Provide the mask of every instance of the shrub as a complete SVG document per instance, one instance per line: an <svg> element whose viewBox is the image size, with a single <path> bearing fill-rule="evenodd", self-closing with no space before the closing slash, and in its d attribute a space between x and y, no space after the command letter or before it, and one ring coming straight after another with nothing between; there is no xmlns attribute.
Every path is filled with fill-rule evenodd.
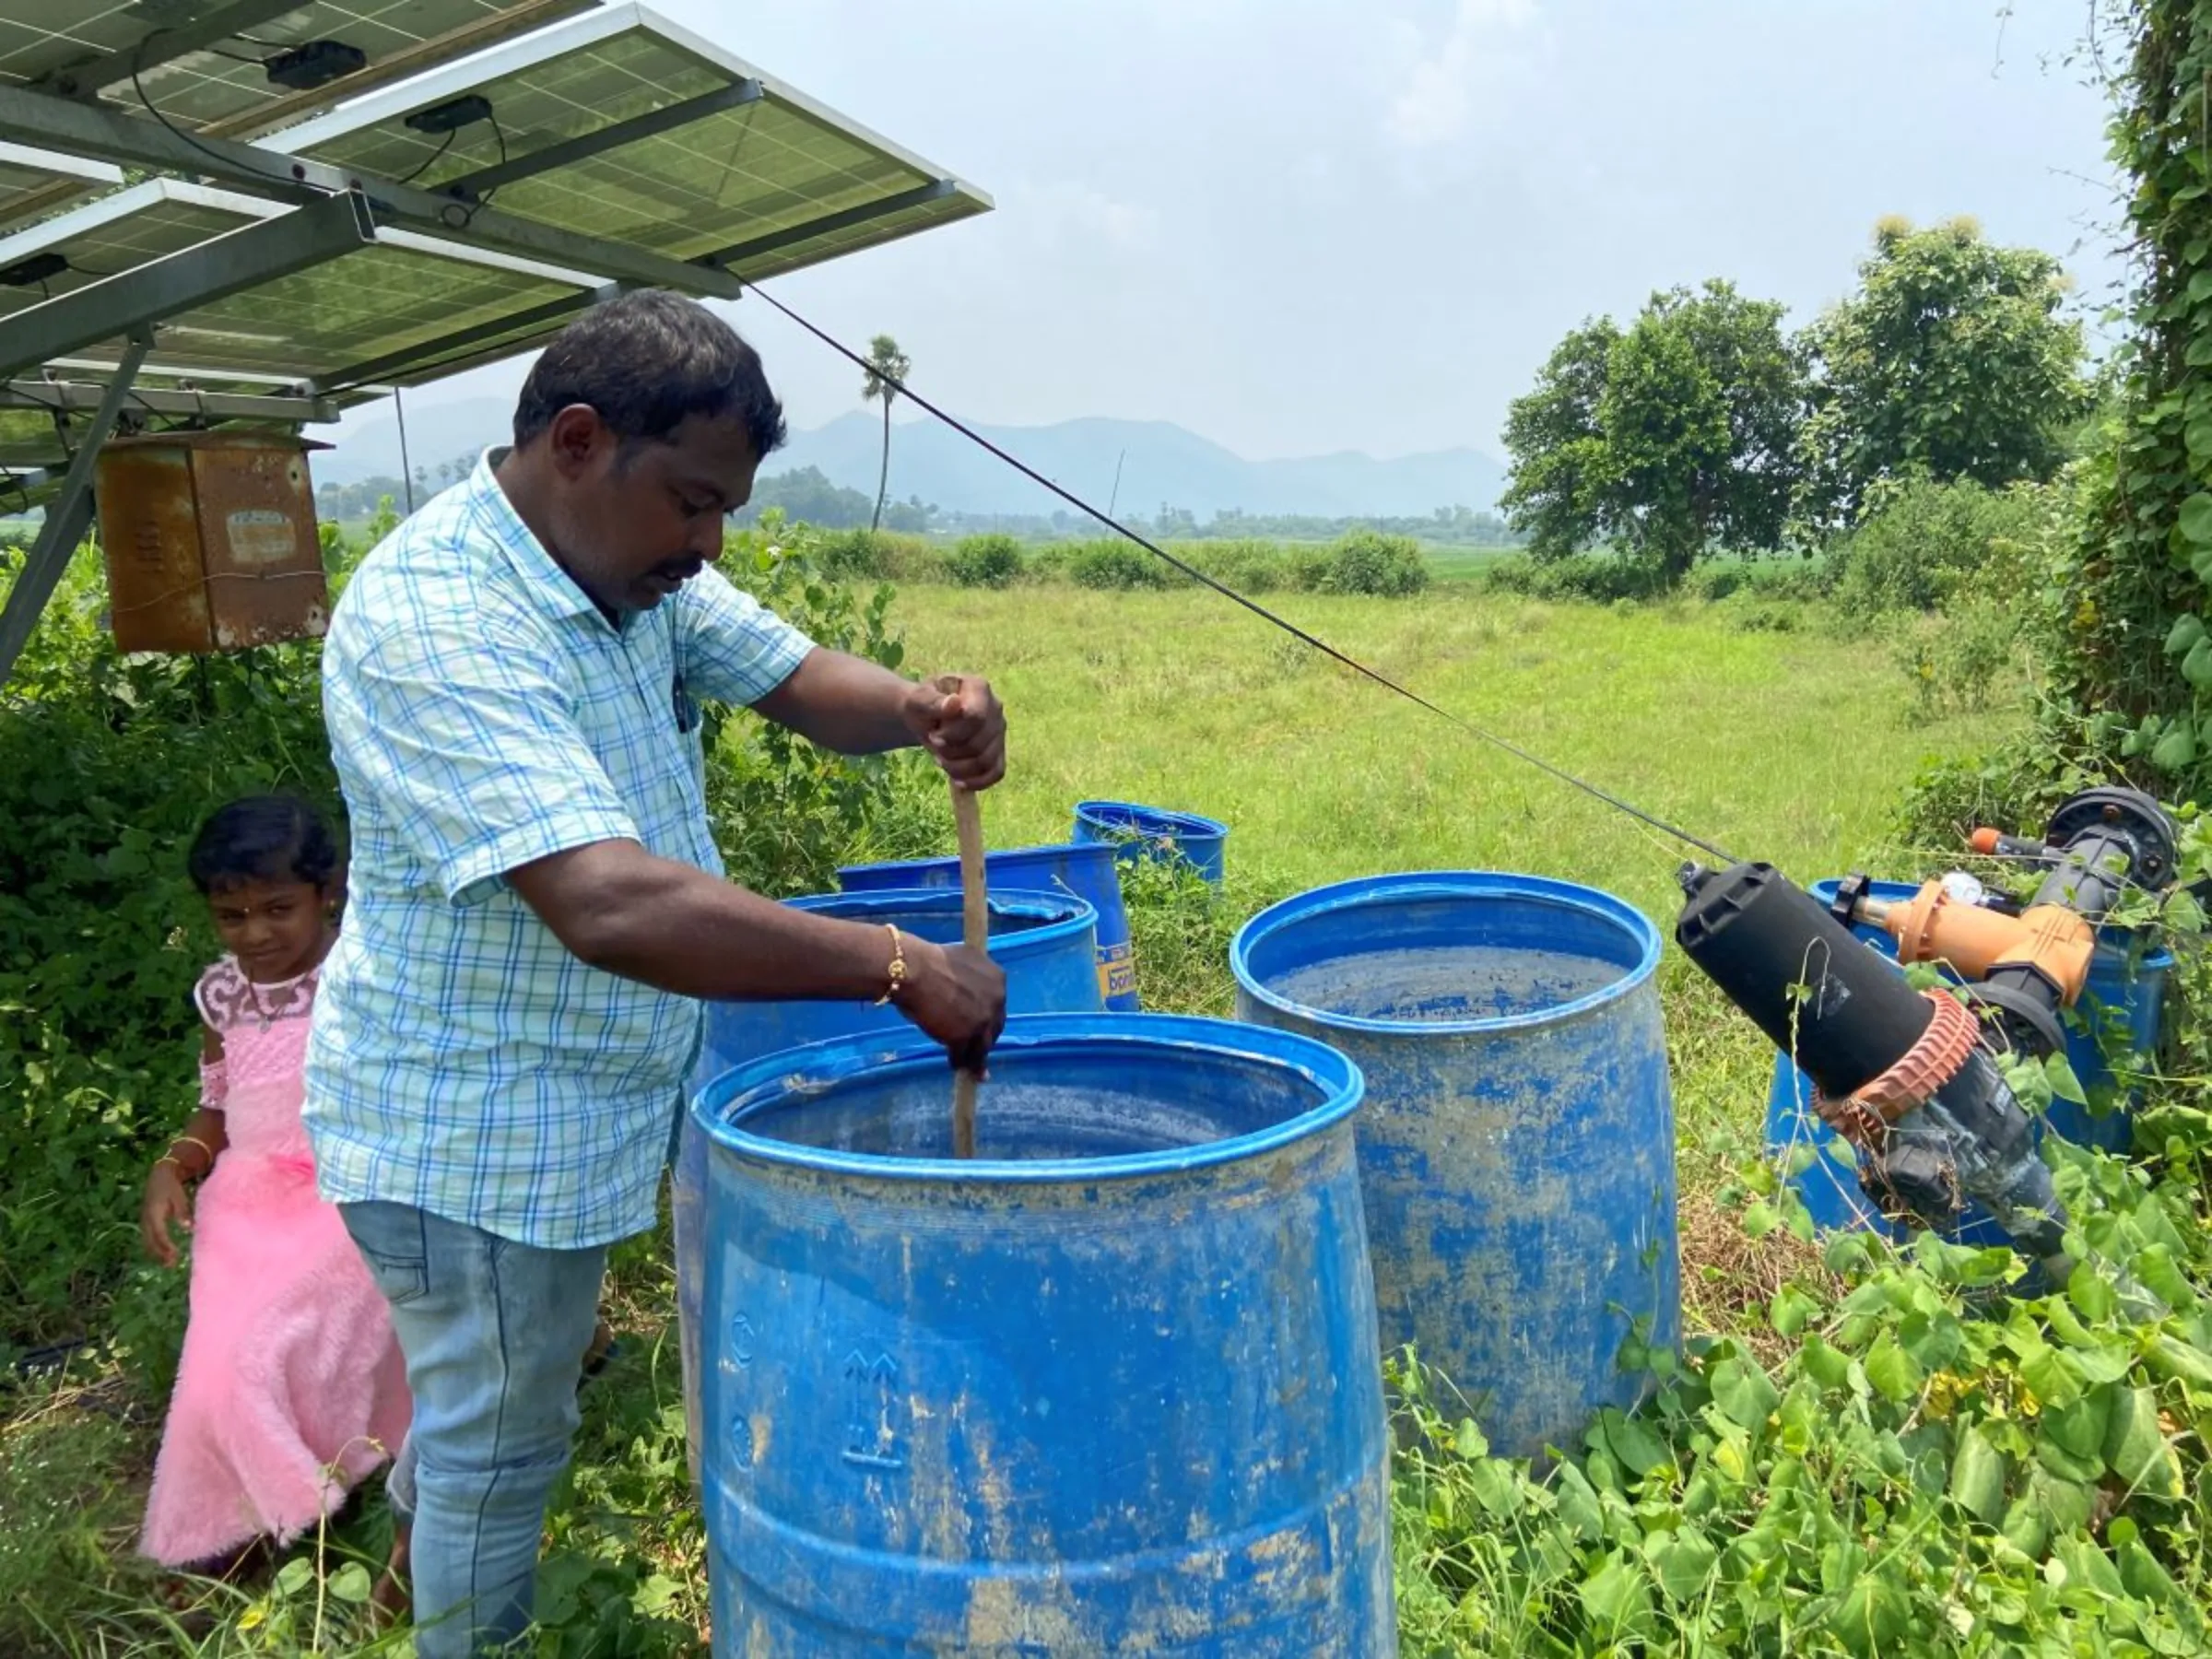
<svg viewBox="0 0 2212 1659"><path fill-rule="evenodd" d="M1654 598L1666 590L1663 575L1656 565L1615 553L1592 551L1541 562L1519 554L1496 561L1483 578L1484 585L1491 591L1556 601L1571 600L1599 604Z"/></svg>
<svg viewBox="0 0 2212 1659"><path fill-rule="evenodd" d="M2050 508L2045 488L2020 484L1997 492L1970 481L1938 484L1917 478L1882 487L1870 500L1867 512L1833 557L1838 568L1834 594L1839 609L1861 620L1900 612L1929 612L1942 609L1961 583L2039 533Z"/></svg>
<svg viewBox="0 0 2212 1659"><path fill-rule="evenodd" d="M1369 530L1354 530L1329 546L1320 565L1307 567L1318 571L1318 578L1312 585L1313 591L1335 594L1400 597L1421 592L1430 582L1430 571L1418 545L1412 538Z"/></svg>
<svg viewBox="0 0 2212 1659"><path fill-rule="evenodd" d="M1022 546L1011 535L995 533L965 537L945 559L947 572L956 585L1001 589L1011 584L1025 570Z"/></svg>
<svg viewBox="0 0 2212 1659"><path fill-rule="evenodd" d="M203 818L224 799L271 788L294 789L335 812L339 803L320 717L319 648L301 642L216 658L121 657L100 620L106 601L97 554L80 549L26 650L0 707L0 1092L10 1119L0 1139L0 1348L81 1334L86 1308L105 1302L137 1259L135 1202L147 1163L194 1105L197 1083L191 986L218 948L182 866L182 851ZM181 1307L181 1277L146 1272L140 1281L153 1300Z"/></svg>
<svg viewBox="0 0 2212 1659"><path fill-rule="evenodd" d="M137 1268L136 1199L147 1163L197 1097L192 983L218 948L182 866L183 850L207 811L240 794L288 787L341 813L321 716L319 645L304 641L218 657L120 657L100 620L106 598L96 553L80 551L0 699L0 1099L8 1116L0 1137L0 1352L89 1333L118 1331L140 1353L142 1379L158 1394L180 1334L183 1276ZM933 851L949 812L926 762L913 756L852 762L817 751L781 729L711 709L707 802L717 841L735 877L772 895L825 888L847 855L893 857ZM882 588L866 596L828 577L804 549L771 555L758 534L733 542L724 571L820 641L896 665L902 655Z"/></svg>
<svg viewBox="0 0 2212 1659"><path fill-rule="evenodd" d="M886 581L935 581L945 576L945 557L923 536L860 528L825 530L801 524L784 525L781 533L785 543L803 548L817 570L833 580L851 582Z"/></svg>
<svg viewBox="0 0 2212 1659"><path fill-rule="evenodd" d="M1189 543L1173 549L1195 568L1226 585L1250 594L1266 594L1285 585L1289 565L1278 545L1260 539L1241 538L1215 542Z"/></svg>
<svg viewBox="0 0 2212 1659"><path fill-rule="evenodd" d="M1099 590L1163 590L1184 583L1187 580L1164 562L1133 544L1116 537L1078 543L1067 556L1067 573L1077 585Z"/></svg>

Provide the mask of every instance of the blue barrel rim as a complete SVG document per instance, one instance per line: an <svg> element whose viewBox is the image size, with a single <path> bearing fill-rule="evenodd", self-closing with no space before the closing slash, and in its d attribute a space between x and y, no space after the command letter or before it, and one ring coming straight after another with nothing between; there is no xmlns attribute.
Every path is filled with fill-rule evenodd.
<svg viewBox="0 0 2212 1659"><path fill-rule="evenodd" d="M1046 917L1034 925L991 937L989 953L994 959L1017 958L1062 947L1088 928L1095 932L1099 912L1089 900L1069 889L990 888L985 897L992 914ZM799 895L781 901L792 907L815 912L850 908L887 912L881 916L842 918L868 922L894 922L899 910L924 907L937 911L960 902L959 889L953 888L882 888Z"/></svg>
<svg viewBox="0 0 2212 1659"><path fill-rule="evenodd" d="M1028 857L1071 857L1112 859L1114 849L1108 843L1071 841L989 850L986 864L1005 865ZM841 883L847 871L875 873L940 868L958 862L957 853L903 860L883 861L841 865L837 868Z"/></svg>
<svg viewBox="0 0 2212 1659"><path fill-rule="evenodd" d="M1664 950L1657 926L1636 907L1601 889L1549 877L1497 871L1427 871L1356 878L1297 894L1261 912L1240 928L1230 947L1230 967L1239 989L1270 1008L1316 1026L1382 1036L1461 1036L1527 1030L1578 1018L1632 995L1654 977ZM1640 947L1637 962L1606 985L1583 996L1542 1009L1468 1019L1379 1019L1312 1007L1280 995L1263 983L1251 969L1250 953L1261 938L1281 928L1338 912L1355 911L1382 900L1515 898L1570 908L1621 926Z"/></svg>
<svg viewBox="0 0 2212 1659"><path fill-rule="evenodd" d="M997 1185L1040 1185L1129 1181L1182 1174L1243 1160L1315 1136L1348 1118L1365 1099L1365 1076L1354 1061L1313 1038L1225 1019L1157 1013L1029 1014L1010 1017L994 1053L1037 1053L1051 1049L1199 1049L1266 1065L1321 1088L1323 1101L1271 1127L1196 1146L1093 1159L899 1159L842 1152L749 1134L734 1121L784 1099L802 1079L823 1092L869 1074L932 1070L945 1079L947 1112L950 1112L952 1077L942 1047L920 1032L837 1038L762 1056L724 1072L703 1086L688 1105L692 1123L716 1146L742 1158L806 1172L931 1185L987 1181Z"/></svg>
<svg viewBox="0 0 2212 1659"><path fill-rule="evenodd" d="M1124 801L1100 799L1077 801L1074 808L1076 819L1105 833L1144 839L1151 828L1113 821L1101 814L1108 812L1124 814L1147 820L1165 832L1226 839L1231 832L1229 825L1194 813Z"/></svg>

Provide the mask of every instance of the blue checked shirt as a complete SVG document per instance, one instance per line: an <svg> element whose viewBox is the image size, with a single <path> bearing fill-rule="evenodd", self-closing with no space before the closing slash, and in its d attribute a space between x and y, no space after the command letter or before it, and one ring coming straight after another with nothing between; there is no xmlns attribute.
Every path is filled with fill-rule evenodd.
<svg viewBox="0 0 2212 1659"><path fill-rule="evenodd" d="M581 1249L647 1230L683 1084L700 1043L700 1005L589 967L571 955L503 880L508 870L571 848L618 837L720 876L705 813L702 743L693 699L751 704L785 680L811 648L808 639L737 592L711 568L653 609L611 625L517 518L485 458L469 479L432 501L362 562L336 606L324 650L324 713L350 818L351 855L344 926L322 978L307 1065L306 1118L326 1200L399 1202L536 1247Z"/></svg>

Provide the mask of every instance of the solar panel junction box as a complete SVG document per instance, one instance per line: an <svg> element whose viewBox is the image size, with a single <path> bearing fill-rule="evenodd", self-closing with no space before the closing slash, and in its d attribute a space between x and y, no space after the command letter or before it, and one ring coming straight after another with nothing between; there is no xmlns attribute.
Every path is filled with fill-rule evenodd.
<svg viewBox="0 0 2212 1659"><path fill-rule="evenodd" d="M359 48L336 40L309 41L273 55L263 62L268 78L273 84L299 91L311 90L363 69L369 62L366 53Z"/></svg>
<svg viewBox="0 0 2212 1659"><path fill-rule="evenodd" d="M417 112L406 117L405 124L411 130L427 135L436 135L454 132L476 124L490 120L493 115L492 104L481 95L467 94Z"/></svg>

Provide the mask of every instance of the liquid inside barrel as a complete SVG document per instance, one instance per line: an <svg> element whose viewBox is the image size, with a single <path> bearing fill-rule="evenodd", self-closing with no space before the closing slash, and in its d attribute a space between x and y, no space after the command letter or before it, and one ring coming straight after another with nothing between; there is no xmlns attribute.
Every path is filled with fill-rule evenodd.
<svg viewBox="0 0 2212 1659"><path fill-rule="evenodd" d="M1655 976L1661 939L1650 921L1619 899L1580 885L1500 872L1435 872L1367 878L1301 894L1254 917L1232 947L1239 1018L1328 1041L1361 1065L1370 1091L1357 1131L1383 1352L1414 1351L1422 1365L1444 1374L1500 1453L1532 1457L1577 1442L1595 1410L1634 1405L1653 1382L1649 1356L1679 1341L1679 1292L1673 1109Z"/></svg>
<svg viewBox="0 0 2212 1659"><path fill-rule="evenodd" d="M852 1039L738 1069L703 1092L693 1110L708 1141L706 1477L717 1653L752 1656L1155 1652L1274 1659L1394 1653L1384 1417L1351 1122L1360 1094L1358 1069L1318 1043L1222 1022L1157 1016L1038 1016L1012 1018L979 1099L977 1160L951 1159L949 1072L927 1040Z"/></svg>

